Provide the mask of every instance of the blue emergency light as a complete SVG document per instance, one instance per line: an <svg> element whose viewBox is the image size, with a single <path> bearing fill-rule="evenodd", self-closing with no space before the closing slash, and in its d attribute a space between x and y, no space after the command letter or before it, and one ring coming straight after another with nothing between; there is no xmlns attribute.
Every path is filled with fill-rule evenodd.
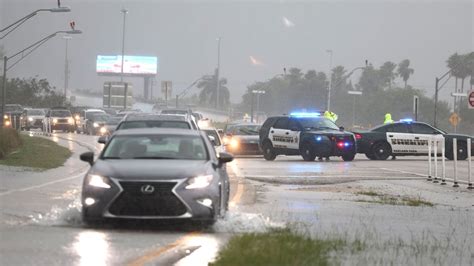
<svg viewBox="0 0 474 266"><path fill-rule="evenodd" d="M413 119L411 118L407 118L405 119L401 119L400 122L408 123L412 123L413 121Z"/></svg>
<svg viewBox="0 0 474 266"><path fill-rule="evenodd" d="M322 141L322 136L318 136L320 135L316 136L315 135L315 140L318 142Z"/></svg>
<svg viewBox="0 0 474 266"><path fill-rule="evenodd" d="M320 113L314 112L293 112L289 114L291 115L289 116L300 118L309 118L320 117L321 115Z"/></svg>

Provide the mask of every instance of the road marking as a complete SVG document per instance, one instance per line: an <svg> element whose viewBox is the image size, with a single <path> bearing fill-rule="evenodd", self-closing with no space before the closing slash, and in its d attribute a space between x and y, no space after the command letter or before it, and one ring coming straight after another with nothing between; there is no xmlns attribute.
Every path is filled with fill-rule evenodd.
<svg viewBox="0 0 474 266"><path fill-rule="evenodd" d="M79 177L83 177L87 172L88 171L84 171L79 174L69 177L52 181L48 182L42 184L24 188L20 189L15 189L0 193L0 196L3 196L11 194L15 192L23 192L35 189L44 187L50 185L66 181L78 178Z"/></svg>
<svg viewBox="0 0 474 266"><path fill-rule="evenodd" d="M130 266L141 266L151 262L155 260L166 252L178 247L189 240L190 238L202 235L202 233L198 232L191 232L179 238L174 242L158 249L150 252L127 264ZM243 194L243 185L237 180L237 191L230 202L235 205L240 201ZM234 162L231 165L232 169L239 178L243 177Z"/></svg>
<svg viewBox="0 0 474 266"><path fill-rule="evenodd" d="M191 232L182 237L181 237L174 242L166 246L150 252L129 263L128 265L131 266L139 266L144 265L154 260L166 252L181 245L185 242L189 240L189 238L200 235L202 233L196 232Z"/></svg>
<svg viewBox="0 0 474 266"><path fill-rule="evenodd" d="M427 177L427 175L425 174L416 173L407 171L399 170L395 169L383 168L379 168L382 170L396 172L398 172L406 174L410 174L423 177Z"/></svg>

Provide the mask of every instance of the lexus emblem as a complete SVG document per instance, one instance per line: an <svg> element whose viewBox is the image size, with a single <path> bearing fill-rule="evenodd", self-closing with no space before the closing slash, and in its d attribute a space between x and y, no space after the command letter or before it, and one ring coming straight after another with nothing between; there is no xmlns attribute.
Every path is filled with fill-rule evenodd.
<svg viewBox="0 0 474 266"><path fill-rule="evenodd" d="M151 185L143 185L141 188L141 192L144 194L152 194L155 190L155 188Z"/></svg>

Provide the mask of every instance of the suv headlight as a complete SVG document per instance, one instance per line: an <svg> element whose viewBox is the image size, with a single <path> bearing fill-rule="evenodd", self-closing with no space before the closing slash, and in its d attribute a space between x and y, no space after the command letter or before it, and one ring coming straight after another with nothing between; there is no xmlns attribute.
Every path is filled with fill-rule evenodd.
<svg viewBox="0 0 474 266"><path fill-rule="evenodd" d="M58 123L58 119L54 118L53 121L53 123L56 123L54 124Z"/></svg>
<svg viewBox="0 0 474 266"><path fill-rule="evenodd" d="M28 117L27 119L30 123L31 121L32 123L33 119L32 117Z"/></svg>
<svg viewBox="0 0 474 266"><path fill-rule="evenodd" d="M74 119L73 118L69 118L68 121L69 124L74 124Z"/></svg>
<svg viewBox="0 0 474 266"><path fill-rule="evenodd" d="M208 187L211 183L213 179L213 175L201 175L203 176L198 176L191 178L188 181L188 185L184 188L189 189L196 189Z"/></svg>
<svg viewBox="0 0 474 266"><path fill-rule="evenodd" d="M106 178L99 175L88 175L88 180L87 184L90 186L101 188L105 188L107 189L111 188L110 184L107 183L107 179Z"/></svg>
<svg viewBox="0 0 474 266"><path fill-rule="evenodd" d="M99 127L99 124L95 122L93 124L94 129L95 128Z"/></svg>

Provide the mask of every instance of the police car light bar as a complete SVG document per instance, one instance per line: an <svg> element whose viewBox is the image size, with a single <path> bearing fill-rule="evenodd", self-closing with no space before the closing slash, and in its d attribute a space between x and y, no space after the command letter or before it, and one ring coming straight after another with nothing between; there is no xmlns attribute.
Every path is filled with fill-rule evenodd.
<svg viewBox="0 0 474 266"><path fill-rule="evenodd" d="M410 123L414 121L412 120L414 119L408 118L404 119L401 119L400 122Z"/></svg>
<svg viewBox="0 0 474 266"><path fill-rule="evenodd" d="M320 117L321 115L320 113L312 112L308 113L304 112L294 112L290 113L290 116L297 117L307 118L316 117Z"/></svg>

